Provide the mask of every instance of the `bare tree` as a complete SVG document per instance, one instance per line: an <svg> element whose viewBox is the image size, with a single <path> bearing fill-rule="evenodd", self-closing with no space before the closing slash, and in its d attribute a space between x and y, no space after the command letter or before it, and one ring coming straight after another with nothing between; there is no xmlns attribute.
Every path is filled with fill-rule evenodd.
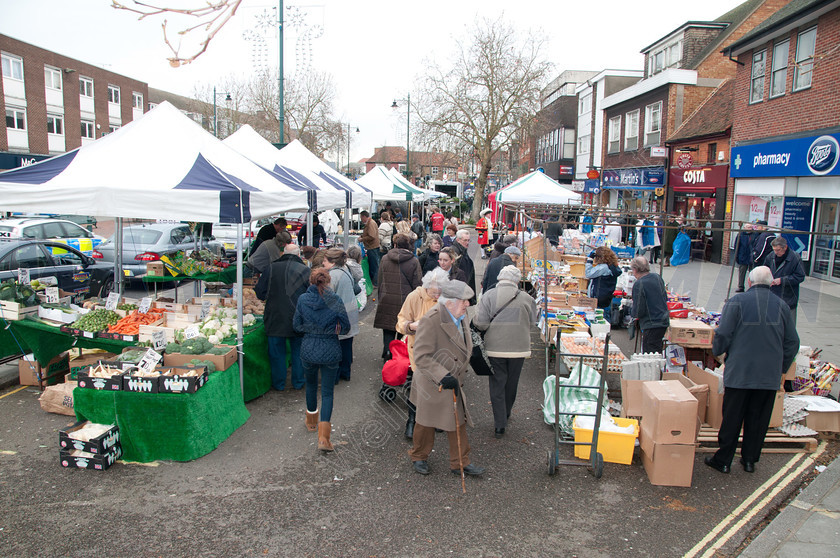
<svg viewBox="0 0 840 558"><path fill-rule="evenodd" d="M285 118L284 137L299 139L311 152L318 154L334 149L337 141L341 138L340 128L333 117L336 89L332 76L321 72L311 72L285 80L284 105ZM267 122L273 123L273 130L279 132L277 75L276 71L258 74L251 80L249 88L253 110ZM277 142L278 134L268 139Z"/></svg>
<svg viewBox="0 0 840 558"><path fill-rule="evenodd" d="M477 221L482 205L488 176L492 168L494 155L507 147L520 129L539 109L539 93L551 66L540 56L544 41L534 34L522 41L515 30L501 18L494 21L483 19L477 21L467 44L458 40L451 66L445 70L433 62L429 64L430 72L422 80L420 100L416 106L425 140L445 147L462 145L472 150L480 168L477 179L471 219Z"/></svg>
<svg viewBox="0 0 840 558"><path fill-rule="evenodd" d="M176 67L190 63L206 51L213 38L235 14L243 0L206 0L203 6L195 8L179 8L133 0L129 4L115 0L111 0L113 8L128 11L139 15L139 21L149 17L164 15L171 15L183 18L192 18L193 24L186 25L176 32L177 41L173 41L168 29L168 20L164 19L162 26L164 41L174 55L168 59L171 66ZM182 40L192 34L205 32L204 40L200 40L194 53L185 57L180 56Z"/></svg>
<svg viewBox="0 0 840 558"><path fill-rule="evenodd" d="M232 76L228 76L216 85L215 98L212 85L196 85L193 90L193 101L190 111L203 116L205 122L209 122L209 132L213 132L215 123L220 140L230 135L243 125L248 124L259 131L261 125L251 109L252 102L249 96L250 91L247 83ZM213 121L214 115L214 104L216 121Z"/></svg>

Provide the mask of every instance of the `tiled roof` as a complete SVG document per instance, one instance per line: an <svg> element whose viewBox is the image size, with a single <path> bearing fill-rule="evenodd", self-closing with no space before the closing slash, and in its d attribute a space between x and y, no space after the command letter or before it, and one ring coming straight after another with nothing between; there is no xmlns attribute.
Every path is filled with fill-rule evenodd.
<svg viewBox="0 0 840 558"><path fill-rule="evenodd" d="M789 19L793 18L801 14L809 12L825 4L829 4L834 0L792 0L737 41L727 47L724 52L736 50L739 45L745 44L759 37L763 34L771 31L778 25Z"/></svg>
<svg viewBox="0 0 840 558"><path fill-rule="evenodd" d="M741 25L742 25L749 15L753 13L766 0L747 0L716 19L715 22L729 24L726 28L721 30L717 37L713 40L689 62L685 67L687 69L696 69L709 55L720 50L721 46L730 35L733 32Z"/></svg>
<svg viewBox="0 0 840 558"><path fill-rule="evenodd" d="M734 80L729 79L721 85L691 114L675 132L672 136L667 139L668 143L717 134L725 132L732 127L733 110Z"/></svg>
<svg viewBox="0 0 840 558"><path fill-rule="evenodd" d="M382 164L398 162L404 162L406 158L406 151L404 147L390 146L386 146L382 147L376 148L374 154L366 161L369 163Z"/></svg>

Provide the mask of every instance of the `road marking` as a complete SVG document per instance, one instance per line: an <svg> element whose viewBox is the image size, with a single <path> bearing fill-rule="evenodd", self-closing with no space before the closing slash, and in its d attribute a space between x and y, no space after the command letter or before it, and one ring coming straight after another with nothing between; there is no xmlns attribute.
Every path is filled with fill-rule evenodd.
<svg viewBox="0 0 840 558"><path fill-rule="evenodd" d="M733 521L737 519L739 515L745 511L769 488L775 485L774 489L747 514L734 525L708 550L701 556L711 556L715 550L722 546L749 520L768 502L784 488L794 480L824 452L826 446L823 441L813 455L798 454L793 457L776 473L752 493L744 502L731 512L695 546L685 554L683 558L690 558L696 556L701 551L713 540ZM795 471L789 474L776 486L777 481L784 476L804 458L804 460Z"/></svg>
<svg viewBox="0 0 840 558"><path fill-rule="evenodd" d="M18 392L22 390L27 388L29 386L21 386L21 387L1 396L0 395L0 399L1 399L8 396Z"/></svg>

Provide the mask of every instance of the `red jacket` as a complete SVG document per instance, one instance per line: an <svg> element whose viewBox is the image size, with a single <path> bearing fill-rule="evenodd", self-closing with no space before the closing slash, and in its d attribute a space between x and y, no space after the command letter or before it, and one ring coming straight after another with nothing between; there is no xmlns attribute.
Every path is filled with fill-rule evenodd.
<svg viewBox="0 0 840 558"><path fill-rule="evenodd" d="M444 215L440 213L434 213L430 216L431 226L432 232L438 233L442 233L444 229Z"/></svg>

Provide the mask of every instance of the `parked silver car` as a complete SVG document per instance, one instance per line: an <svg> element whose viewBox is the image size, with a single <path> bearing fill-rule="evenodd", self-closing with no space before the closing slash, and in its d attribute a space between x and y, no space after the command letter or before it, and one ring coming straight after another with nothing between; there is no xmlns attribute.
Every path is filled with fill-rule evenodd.
<svg viewBox="0 0 840 558"><path fill-rule="evenodd" d="M149 223L124 227L123 232L123 250L122 263L125 276L129 279L146 273L146 262L157 261L163 255L171 256L177 251L194 249L196 245L193 234L187 224ZM115 258L115 245L113 236L100 244L97 249L103 260L113 262ZM223 253L223 245L218 241L201 238L198 243L199 249L207 249L220 257Z"/></svg>

